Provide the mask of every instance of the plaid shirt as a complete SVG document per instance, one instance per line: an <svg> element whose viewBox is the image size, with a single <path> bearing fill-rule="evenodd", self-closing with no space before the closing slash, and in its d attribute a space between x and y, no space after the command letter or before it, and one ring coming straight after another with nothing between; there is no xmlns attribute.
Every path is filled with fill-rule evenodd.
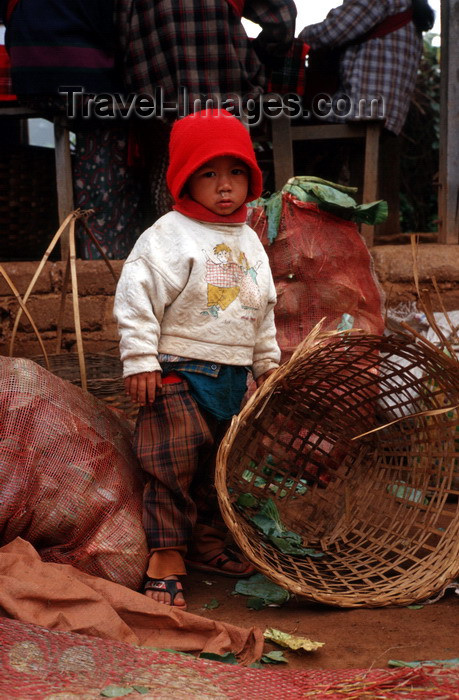
<svg viewBox="0 0 459 700"><path fill-rule="evenodd" d="M373 3L366 0L344 0L343 4L329 12L325 21L305 27L299 37L310 45L312 49L344 47L340 62L341 92L350 97L353 105L353 111L348 118L358 119L359 100L364 99L368 105L372 99L384 99L385 127L397 134L401 131L406 118L412 93L415 85L417 70L422 51L422 34L417 31L412 22L401 28L380 38L359 42L366 34L387 17L404 11L411 7L411 0L379 0ZM366 109L363 118L370 116Z"/></svg>
<svg viewBox="0 0 459 700"><path fill-rule="evenodd" d="M139 93L155 94L155 88L161 86L166 100L176 104L179 98L179 88L185 87L191 100L197 99L201 95L260 94L266 86L267 78L262 60L265 55L282 55L290 48L294 35L296 10L294 0L246 0L242 16L262 26L262 32L253 42L248 38L240 19L229 3L223 0L137 0L117 0L115 15L124 57L124 75L127 89Z"/></svg>

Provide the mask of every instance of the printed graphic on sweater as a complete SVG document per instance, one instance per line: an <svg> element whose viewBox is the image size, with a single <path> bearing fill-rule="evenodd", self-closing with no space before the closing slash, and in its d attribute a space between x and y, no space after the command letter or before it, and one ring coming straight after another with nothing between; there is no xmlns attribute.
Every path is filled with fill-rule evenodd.
<svg viewBox="0 0 459 700"><path fill-rule="evenodd" d="M207 310L201 314L218 317L220 311L224 311L238 296L243 308L260 309L261 297L257 281L257 271L261 265L261 261L257 262L255 266L250 266L244 253L240 252L238 256L238 263L234 262L232 249L226 243L220 243L213 248L212 257L203 249L206 258Z"/></svg>

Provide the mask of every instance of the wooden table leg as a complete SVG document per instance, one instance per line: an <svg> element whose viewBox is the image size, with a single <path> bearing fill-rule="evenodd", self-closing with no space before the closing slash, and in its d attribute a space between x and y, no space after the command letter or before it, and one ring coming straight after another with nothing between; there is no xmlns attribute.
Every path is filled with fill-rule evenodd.
<svg viewBox="0 0 459 700"><path fill-rule="evenodd" d="M59 223L61 224L69 213L74 210L73 183L72 167L70 150L69 129L65 126L57 116L54 122L55 150L56 178ZM69 253L69 238L68 236L69 228L67 227L60 240L60 244L61 260L67 260Z"/></svg>
<svg viewBox="0 0 459 700"><path fill-rule="evenodd" d="M294 176L294 164L292 140L290 119L283 115L279 117L271 120L271 126L273 153L274 169L275 187L276 191L280 191L286 183L288 179Z"/></svg>
<svg viewBox="0 0 459 700"><path fill-rule="evenodd" d="M380 132L381 128L379 124L368 123L366 128L365 147L364 173L363 194L363 203L368 203L376 200L378 193L379 154L379 148ZM374 235L374 226L363 224L361 230L363 236L366 242L369 247L373 245Z"/></svg>

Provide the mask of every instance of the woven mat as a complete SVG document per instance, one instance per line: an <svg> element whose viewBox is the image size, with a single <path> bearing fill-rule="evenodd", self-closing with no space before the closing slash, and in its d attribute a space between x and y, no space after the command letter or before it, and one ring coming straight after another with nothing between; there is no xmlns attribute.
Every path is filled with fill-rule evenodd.
<svg viewBox="0 0 459 700"><path fill-rule="evenodd" d="M249 698L253 700L307 698L348 698L352 699L373 698L446 698L450 700L459 699L459 672L450 669L425 667L393 670L373 669L298 671L242 668L165 651L147 650L121 643L64 632L54 632L37 626L0 618L0 698L63 700L102 698L101 691L111 685L124 687L141 686L149 690L142 695L134 689L127 697L160 700L182 699L193 700Z"/></svg>

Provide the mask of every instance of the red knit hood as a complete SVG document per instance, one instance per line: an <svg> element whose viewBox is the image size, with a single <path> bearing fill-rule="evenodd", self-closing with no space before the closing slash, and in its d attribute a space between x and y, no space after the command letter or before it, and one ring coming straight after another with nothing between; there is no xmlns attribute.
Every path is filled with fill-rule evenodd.
<svg viewBox="0 0 459 700"><path fill-rule="evenodd" d="M184 214L204 221L228 223L243 222L246 218L246 209L245 204L229 216L221 216L212 212L191 199L184 189L189 177L208 161L218 156L232 156L238 158L248 166L250 171L249 188L246 203L261 196L262 188L262 175L255 156L249 132L236 117L225 110L210 109L198 112L175 122L172 128L169 146L170 163L167 173L167 183L174 200L174 209Z"/></svg>

